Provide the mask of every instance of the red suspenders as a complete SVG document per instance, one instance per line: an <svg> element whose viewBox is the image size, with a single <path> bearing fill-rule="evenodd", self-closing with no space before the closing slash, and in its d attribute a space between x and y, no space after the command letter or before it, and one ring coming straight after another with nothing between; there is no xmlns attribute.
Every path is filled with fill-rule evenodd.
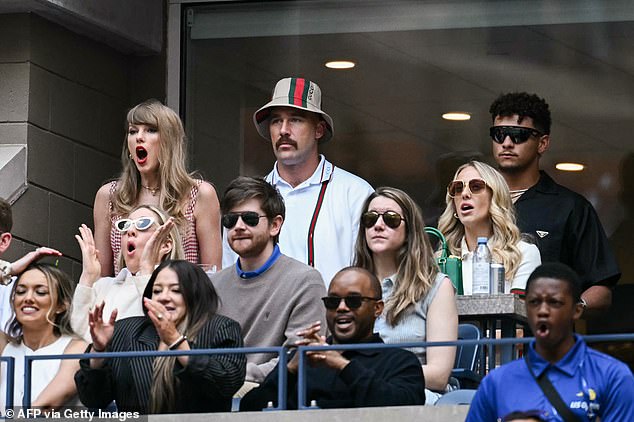
<svg viewBox="0 0 634 422"><path fill-rule="evenodd" d="M323 182L320 191L317 201L315 209L313 214L309 228L308 237L308 265L314 267L314 232L316 224L323 202L327 186L331 178Z"/></svg>

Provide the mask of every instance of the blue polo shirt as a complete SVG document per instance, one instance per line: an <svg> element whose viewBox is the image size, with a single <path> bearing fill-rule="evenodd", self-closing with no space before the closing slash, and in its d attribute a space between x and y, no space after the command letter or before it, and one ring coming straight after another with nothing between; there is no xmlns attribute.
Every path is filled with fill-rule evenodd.
<svg viewBox="0 0 634 422"><path fill-rule="evenodd" d="M589 348L580 336L575 335L576 342L566 355L556 364L551 364L542 358L535 350L535 341L531 342L528 351L532 372L537 376L544 372L564 401L581 421L595 421L598 415L602 422L619 421L634 421L634 376L625 364L607 355ZM484 378L471 404L466 422L497 421L514 411L540 410L547 421L563 421L540 388L529 371L525 359L520 359L495 369Z"/></svg>

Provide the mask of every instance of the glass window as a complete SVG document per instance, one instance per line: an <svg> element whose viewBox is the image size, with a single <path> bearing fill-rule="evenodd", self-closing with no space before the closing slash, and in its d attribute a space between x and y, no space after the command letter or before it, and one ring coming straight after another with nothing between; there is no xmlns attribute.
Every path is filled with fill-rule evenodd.
<svg viewBox="0 0 634 422"><path fill-rule="evenodd" d="M323 91L323 109L334 118L335 138L321 150L332 162L368 180L373 186L390 185L407 190L432 218L444 204L446 186L458 162L473 157L492 163L489 106L500 93L512 91L535 92L549 102L553 120L550 147L539 164L560 183L584 195L595 207L621 261L624 283L634 283L628 242L634 232L634 139L630 134L634 133L634 11L628 1L586 1L581 8L578 1L523 2L507 1L356 1L325 1L209 3L190 7L192 16L185 32L183 102L187 131L192 141L193 165L222 190L237 174L266 175L275 163L269 142L259 137L252 122L252 113L268 101L276 81L287 76L302 76L316 81ZM350 70L335 70L324 67L330 60L350 60L357 65ZM586 165L582 172L565 172L554 169L558 162L574 162ZM453 111L469 112L471 119L466 121L443 121L441 114Z"/></svg>

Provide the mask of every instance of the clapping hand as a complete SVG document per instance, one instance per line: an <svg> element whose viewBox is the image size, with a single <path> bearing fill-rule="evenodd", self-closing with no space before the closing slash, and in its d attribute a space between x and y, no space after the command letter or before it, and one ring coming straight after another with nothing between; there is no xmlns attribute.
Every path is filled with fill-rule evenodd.
<svg viewBox="0 0 634 422"><path fill-rule="evenodd" d="M157 301L145 297L143 299L144 305L148 311L148 316L154 325L159 336L162 342L167 345L171 345L180 338L181 335L176 328L175 324L171 319L171 315L163 305Z"/></svg>
<svg viewBox="0 0 634 422"><path fill-rule="evenodd" d="M79 281L80 284L90 287L100 278L101 272L101 265L99 259L99 253L95 246L92 230L83 223L79 228L80 235L74 235L79 244L82 254L82 272Z"/></svg>
<svg viewBox="0 0 634 422"><path fill-rule="evenodd" d="M113 335L115 322L118 311L114 309L111 314L108 321L104 323L103 316L103 310L105 306L105 302L102 302L89 312L88 318L89 320L90 334L92 339L94 351L100 352L105 350Z"/></svg>
<svg viewBox="0 0 634 422"><path fill-rule="evenodd" d="M171 248L173 247L172 242L169 236L171 231L174 226L174 218L170 217L164 224L158 227L147 242L142 253L140 263L140 269L139 274L148 275L152 273L155 267L161 260L163 256L170 252Z"/></svg>
<svg viewBox="0 0 634 422"><path fill-rule="evenodd" d="M348 360L343 357L340 351L332 350L320 350L318 351L309 351L305 353L309 364L312 366L324 366L339 370L343 369L349 362ZM325 346L329 344L326 342L325 337L320 335L321 323L318 321L313 323L308 327L298 332L297 335L303 337L294 343L297 346L315 346L320 345ZM287 366L290 373L297 374L298 360L298 356L296 353Z"/></svg>

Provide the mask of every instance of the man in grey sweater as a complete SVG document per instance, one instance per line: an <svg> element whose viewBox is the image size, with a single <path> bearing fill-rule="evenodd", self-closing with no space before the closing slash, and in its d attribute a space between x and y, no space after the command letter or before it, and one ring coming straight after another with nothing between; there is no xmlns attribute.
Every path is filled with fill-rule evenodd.
<svg viewBox="0 0 634 422"><path fill-rule="evenodd" d="M280 253L277 240L284 221L285 209L284 201L276 189L264 180L248 177L239 177L230 183L221 200L222 223L227 230L228 245L239 256L235 264L212 276L212 281L221 300L219 312L239 322L241 326L245 347L260 347L292 345L299 339L297 332L316 321L321 321L321 326L326 327L320 298L326 295L325 285L319 272L307 265ZM277 361L276 354L248 354L247 359L247 372L244 392L261 382L274 367Z"/></svg>

